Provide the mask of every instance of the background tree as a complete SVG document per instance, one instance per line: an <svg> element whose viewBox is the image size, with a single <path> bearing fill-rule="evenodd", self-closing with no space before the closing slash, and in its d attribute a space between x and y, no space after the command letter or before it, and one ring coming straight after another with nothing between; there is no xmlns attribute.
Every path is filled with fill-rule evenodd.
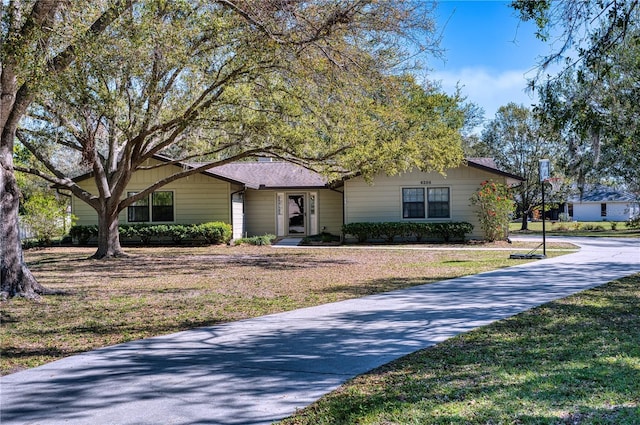
<svg viewBox="0 0 640 425"><path fill-rule="evenodd" d="M45 192L36 192L29 197L24 203L23 208L24 212L23 219L23 223L33 232L39 243L46 245L50 245L53 239L65 235L72 224L68 217L67 210L69 203L67 199L61 199L54 196L53 194Z"/></svg>
<svg viewBox="0 0 640 425"><path fill-rule="evenodd" d="M543 41L553 41L551 53L541 58L539 78L545 79L545 71L553 64L561 64L565 70L571 71L582 65L598 61L612 51L633 41L635 37L630 29L637 25L640 0L593 0L558 2L546 0L514 0L511 4L523 21L533 21L538 29L535 35ZM530 83L535 87L535 80Z"/></svg>
<svg viewBox="0 0 640 425"><path fill-rule="evenodd" d="M527 179L513 190L517 210L521 215L521 230L527 230L529 214L541 203L541 188L539 180L539 173L538 160L544 158L549 158L553 161L561 150L561 146L557 139L553 139L530 109L514 103L510 103L499 108L494 119L489 122L481 137L480 141L473 146L474 155L484 157L493 157L500 168L511 173L521 176Z"/></svg>
<svg viewBox="0 0 640 425"><path fill-rule="evenodd" d="M43 163L47 169L21 168L66 188L96 209L101 225L97 258L122 255L117 232L117 213L167 183L215 165L258 154L266 154L319 169L327 174L347 168L370 176L376 165L391 174L411 166L440 170L459 162L461 155L446 137L457 133L456 120L445 115L432 122L408 109L406 101L424 104L437 99L445 102L432 110L448 109L449 99L418 88L410 79L396 77L408 63L404 60L408 41L422 51L434 49L429 4L419 2L353 1L204 1L164 2L152 0L126 3L129 11L83 40L82 48L72 49L74 61L57 74L55 83L40 81L43 93L30 109L30 120L24 120L18 135L25 146ZM128 198L123 191L133 172L151 167L147 161L158 153L168 155L175 161L205 161L203 165L173 175ZM95 193L84 192L51 158L62 149L80 154L87 171L92 172L97 189Z"/></svg>
<svg viewBox="0 0 640 425"><path fill-rule="evenodd" d="M619 1L605 1L591 0L576 2L556 2L523 0L511 3L524 20L534 20L538 27L538 36L545 41L553 35L557 49L542 59L540 76L530 84L541 93L539 111L542 118L562 134L567 146L561 164L567 174L575 178L581 191L589 183L617 180L633 191L638 191L637 171L640 167L640 149L637 142L638 138L638 78L640 59L640 4L637 0ZM544 72L553 62L562 64L563 70L555 77L544 77Z"/></svg>
<svg viewBox="0 0 640 425"><path fill-rule="evenodd" d="M561 164L567 174L574 177L582 194L587 184L617 181L632 191L639 192L638 173L640 166L640 147L637 141L640 137L638 123L640 119L640 90L637 83L640 78L640 30L637 26L631 30L638 35L627 43L609 51L598 59L580 66L576 71L566 73L561 79L550 81L540 89L541 97L540 116L564 135L567 149Z"/></svg>
<svg viewBox="0 0 640 425"><path fill-rule="evenodd" d="M49 245L53 238L62 236L69 230L71 223L69 215L67 211L70 205L70 198L54 191L46 181L30 174L17 172L15 177L21 193L19 214L22 228L26 229L37 238L39 243ZM18 142L14 147L14 164L16 168L22 168L29 167L42 168L34 156ZM60 161L62 166L68 161Z"/></svg>
<svg viewBox="0 0 640 425"><path fill-rule="evenodd" d="M41 87L69 66L85 39L105 30L133 1L92 2L91 8L82 3L51 0L29 1L10 0L0 3L0 207L0 298L18 295L33 298L46 291L34 278L23 260L18 228L18 217L20 193L14 173L13 153L16 131L29 106L39 93Z"/></svg>

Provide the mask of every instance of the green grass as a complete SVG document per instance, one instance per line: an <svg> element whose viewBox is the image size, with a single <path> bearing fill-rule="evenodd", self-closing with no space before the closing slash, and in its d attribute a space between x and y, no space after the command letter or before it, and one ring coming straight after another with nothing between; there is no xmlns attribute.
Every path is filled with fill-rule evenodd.
<svg viewBox="0 0 640 425"><path fill-rule="evenodd" d="M356 378L285 421L281 425L324 424L490 424L640 425L640 274L612 282L607 285L550 303L446 341L433 347L417 352Z"/></svg>
<svg viewBox="0 0 640 425"><path fill-rule="evenodd" d="M372 249L331 248L296 250L247 245L237 246L132 248L127 250L131 257L105 261L87 260L95 248L63 247L27 250L25 257L35 277L46 287L65 294L44 297L39 303L17 298L0 304L0 371L5 374L40 365L66 356L109 345L173 332L389 291L518 264L527 260L509 260L509 252L481 250L496 244L485 244L477 250L451 251L437 245L438 250L403 250L399 247ZM515 251L527 245L515 244L509 248Z"/></svg>
<svg viewBox="0 0 640 425"><path fill-rule="evenodd" d="M640 229L627 227L626 222L610 222L606 221L596 222L571 222L545 221L545 228L546 234L552 236L567 236L590 237L640 237ZM542 234L542 221L528 222L528 230L522 232L520 222L514 222L510 223L510 232L512 235L533 234Z"/></svg>

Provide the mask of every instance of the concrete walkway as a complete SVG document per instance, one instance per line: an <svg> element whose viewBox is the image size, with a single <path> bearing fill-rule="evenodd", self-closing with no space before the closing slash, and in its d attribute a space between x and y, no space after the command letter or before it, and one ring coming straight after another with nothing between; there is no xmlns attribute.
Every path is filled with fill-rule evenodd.
<svg viewBox="0 0 640 425"><path fill-rule="evenodd" d="M296 247L301 243L303 238L301 237L292 237L290 238L284 238L275 242L273 245L275 247Z"/></svg>
<svg viewBox="0 0 640 425"><path fill-rule="evenodd" d="M1 379L1 424L185 424L267 424L291 414L332 390L348 379L406 354L437 343L455 335L509 316L543 303L640 271L640 239L571 239L582 247L581 252L472 276L454 279L404 290L148 339L119 345L68 358L36 368L6 376Z"/></svg>

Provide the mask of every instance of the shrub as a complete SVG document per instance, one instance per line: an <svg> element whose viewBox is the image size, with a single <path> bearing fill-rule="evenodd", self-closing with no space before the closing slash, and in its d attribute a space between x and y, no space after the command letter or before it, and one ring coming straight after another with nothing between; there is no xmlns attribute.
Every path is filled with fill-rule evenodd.
<svg viewBox="0 0 640 425"><path fill-rule="evenodd" d="M445 242L449 242L455 240L464 240L467 233L471 233L473 230L473 225L469 223L463 222L450 222L448 223L430 223L431 231L434 235L441 238Z"/></svg>
<svg viewBox="0 0 640 425"><path fill-rule="evenodd" d="M234 241L236 245L246 244L262 246L265 245L271 245L276 238L276 236L271 234L266 234L264 235L238 239Z"/></svg>
<svg viewBox="0 0 640 425"><path fill-rule="evenodd" d="M137 227L138 226L126 225L123 225L119 226L119 234L121 238L131 239L135 239L140 237Z"/></svg>
<svg viewBox="0 0 640 425"><path fill-rule="evenodd" d="M484 233L486 240L491 241L506 239L510 218L514 211L515 204L511 197L510 189L504 184L489 180L483 182L477 192L473 194L470 200L473 205L478 206L477 215Z"/></svg>
<svg viewBox="0 0 640 425"><path fill-rule="evenodd" d="M232 226L226 223L220 222L210 222L197 225L197 234L203 238L207 243L212 244L228 243L232 236Z"/></svg>
<svg viewBox="0 0 640 425"><path fill-rule="evenodd" d="M414 222L408 224L411 230L411 234L415 237L418 242L431 238L436 236L434 232L433 226L431 226L431 223L424 223Z"/></svg>
<svg viewBox="0 0 640 425"><path fill-rule="evenodd" d="M194 226L176 225L160 225L157 232L163 235L167 235L176 244L181 244L185 240L191 237L192 233L190 228Z"/></svg>
<svg viewBox="0 0 640 425"><path fill-rule="evenodd" d="M136 225L135 227L138 235L141 239L144 245L149 245L153 237L157 235L157 230L155 226L143 225Z"/></svg>
<svg viewBox="0 0 640 425"><path fill-rule="evenodd" d="M143 245L147 245L151 244L153 240L159 241L164 238L168 238L176 244L180 244L187 240L201 240L209 244L227 243L231 239L232 231L231 225L220 222L209 222L209 223L185 225L177 224L167 224L151 225L147 224L125 225L119 226L119 232L121 237L130 240L134 240L139 238ZM82 245L86 245L90 238L98 236L98 227L95 225L87 226L73 226L69 233L72 238L77 240Z"/></svg>
<svg viewBox="0 0 640 425"><path fill-rule="evenodd" d="M368 239L372 237L373 231L373 223L357 222L353 223L345 224L342 227L343 234L347 234L355 236L360 243L364 242Z"/></svg>
<svg viewBox="0 0 640 425"><path fill-rule="evenodd" d="M603 231L605 230L604 226L598 224L598 225L587 223L582 226L582 230L587 231Z"/></svg>
<svg viewBox="0 0 640 425"><path fill-rule="evenodd" d="M626 226L629 228L636 229L640 229L640 214L631 218L626 222Z"/></svg>
<svg viewBox="0 0 640 425"><path fill-rule="evenodd" d="M469 223L465 222L426 223L416 222L383 222L379 223L359 222L346 224L342 228L344 235L354 235L358 240L358 242L364 242L369 239L379 239L383 236L387 242L391 242L396 237L407 238L414 237L419 241L423 240L428 237L436 237L445 242L456 240L464 240L467 233L470 233L473 229L473 225Z"/></svg>
<svg viewBox="0 0 640 425"><path fill-rule="evenodd" d="M98 225L77 225L70 228L69 234L73 239L78 240L79 245L86 245L91 237L98 237Z"/></svg>
<svg viewBox="0 0 640 425"><path fill-rule="evenodd" d="M384 222L376 224L378 236L383 237L387 243L392 243L396 237L402 238L407 236L411 234L412 230L410 226L406 226L406 223L396 222Z"/></svg>
<svg viewBox="0 0 640 425"><path fill-rule="evenodd" d="M302 239L302 244L325 243L335 243L340 242L340 236L331 234L331 233L322 231L320 234L310 235Z"/></svg>

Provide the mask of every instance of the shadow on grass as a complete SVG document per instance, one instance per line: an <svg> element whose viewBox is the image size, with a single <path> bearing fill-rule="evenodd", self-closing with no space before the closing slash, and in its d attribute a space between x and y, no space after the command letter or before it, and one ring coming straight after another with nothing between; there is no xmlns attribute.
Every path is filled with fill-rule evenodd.
<svg viewBox="0 0 640 425"><path fill-rule="evenodd" d="M333 285L320 291L322 293L328 294L339 293L345 293L354 296L362 296L388 292L396 290L428 284L443 280L449 279L452 277L438 276L433 277L405 278L384 278L367 280L365 284L360 283L351 285Z"/></svg>
<svg viewBox="0 0 640 425"><path fill-rule="evenodd" d="M127 257L102 260L98 260L87 258L75 258L69 259L68 255L56 255L30 262L31 272L50 275L54 280L61 279L69 275L78 273L108 276L114 278L162 277L164 275L191 275L204 269L237 267L242 268L259 268L267 270L280 270L305 269L353 264L354 262L347 259L325 258L303 253L267 253L263 254L193 254L158 256L138 254Z"/></svg>
<svg viewBox="0 0 640 425"><path fill-rule="evenodd" d="M57 423L91 423L96 414L109 413L111 423L121 423L124 416L133 422L131 405L142 414L163 412L157 423L207 423L230 424L269 423L317 399L346 380L415 351L546 302L593 286L596 272L625 272L636 265L611 261L566 265L562 272L571 279L559 279L551 262L515 270L520 278L514 281L514 271L502 270L335 304L318 310L306 309L122 344L67 359L37 369L3 377L3 425L50 420L54 410ZM603 345L603 338L591 338L594 326L583 326L584 321L558 320L559 308L554 306L548 314L539 309L524 322L514 321L443 344L443 348L425 350L403 360L405 370L385 368L377 370L374 383L365 386L366 400L350 401L347 388L338 393L329 406L362 415L384 406L397 407L404 416L414 407L418 412L430 412L428 402L458 403L479 413L486 393L498 400L485 408L489 416L498 411L531 413L501 402L530 403L539 399L554 403L585 382L569 372L581 366L570 358L579 330L584 336L584 374L601 377L610 357L622 359L613 365L619 377L628 376L627 390L614 393L602 387L610 405L621 406L640 391L640 368L625 364L621 350L618 357L595 350ZM637 342L639 325L630 333L630 325L616 322L606 339L621 341L624 334ZM596 323L609 314L611 307L605 303L586 310ZM567 414L578 414L574 406L590 406L585 396L572 399ZM637 320L638 303L628 314L628 321ZM510 346L511 341L529 337L524 352L521 343ZM627 301L627 294L619 294L620 302ZM598 394L589 383L590 395ZM534 410L536 417L548 416Z"/></svg>
<svg viewBox="0 0 640 425"><path fill-rule="evenodd" d="M355 379L283 423L300 424L359 423L366 418L373 423L476 424L500 423L535 424L636 424L640 423L640 332L640 274L570 298L550 303L409 355Z"/></svg>

